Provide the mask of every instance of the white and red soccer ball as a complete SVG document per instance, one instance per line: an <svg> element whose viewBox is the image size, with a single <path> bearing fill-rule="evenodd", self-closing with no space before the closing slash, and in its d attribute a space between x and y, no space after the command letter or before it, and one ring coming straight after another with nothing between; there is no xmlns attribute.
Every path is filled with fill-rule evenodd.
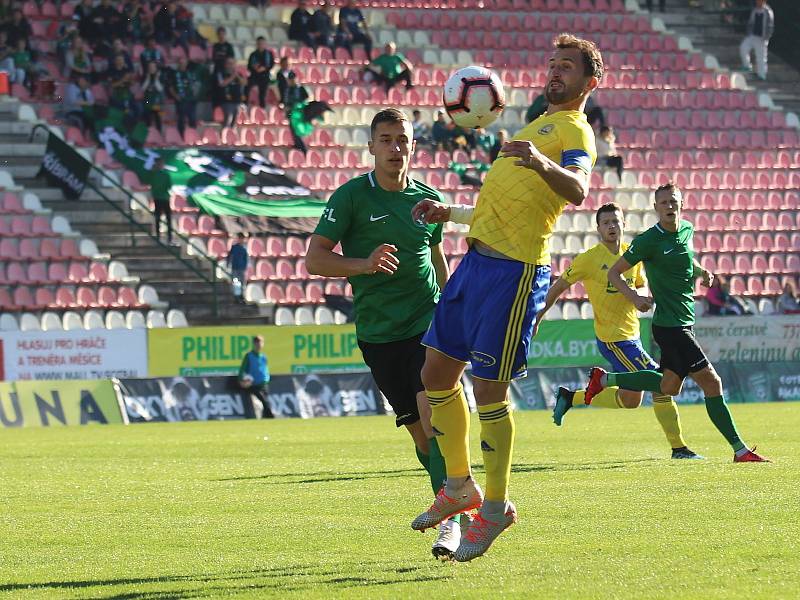
<svg viewBox="0 0 800 600"><path fill-rule="evenodd" d="M485 128L494 122L502 112L506 103L505 93L502 83L497 75L492 71L486 68L478 66L468 66L460 69L451 74L444 86L443 95L444 108L456 125L465 128Z"/></svg>

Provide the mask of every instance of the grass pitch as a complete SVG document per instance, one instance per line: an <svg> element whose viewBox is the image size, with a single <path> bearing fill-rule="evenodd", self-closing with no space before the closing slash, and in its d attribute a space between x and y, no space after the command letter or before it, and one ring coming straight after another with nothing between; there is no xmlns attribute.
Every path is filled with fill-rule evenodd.
<svg viewBox="0 0 800 600"><path fill-rule="evenodd" d="M429 555L434 532L414 533L408 523L430 502L429 484L414 456L409 437L387 417L91 427L0 431L0 597L110 598L140 600L234 596L297 598L612 598L796 598L800 589L800 463L798 456L799 405L733 405L741 433L776 463L732 465L732 454L700 407L681 407L686 439L707 461L673 461L650 408L633 411L588 409L570 412L561 430L553 426L546 412L516 413L517 440L511 491L522 521L502 535L487 555L469 564L441 564ZM476 420L473 424L473 463L480 465Z"/></svg>

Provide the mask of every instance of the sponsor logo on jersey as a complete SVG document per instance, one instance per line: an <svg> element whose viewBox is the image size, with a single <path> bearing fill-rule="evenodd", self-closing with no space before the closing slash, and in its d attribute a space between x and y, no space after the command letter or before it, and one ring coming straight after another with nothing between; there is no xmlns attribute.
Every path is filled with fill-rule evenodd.
<svg viewBox="0 0 800 600"><path fill-rule="evenodd" d="M390 215L386 214L381 216L375 217L374 215L370 215L370 221L373 222L379 221L389 216Z"/></svg>
<svg viewBox="0 0 800 600"><path fill-rule="evenodd" d="M548 124L538 129L538 134L543 135L548 135L554 130L555 126L554 124Z"/></svg>
<svg viewBox="0 0 800 600"><path fill-rule="evenodd" d="M486 367L490 367L496 364L496 358L488 354L476 351L471 351L470 353L472 360Z"/></svg>

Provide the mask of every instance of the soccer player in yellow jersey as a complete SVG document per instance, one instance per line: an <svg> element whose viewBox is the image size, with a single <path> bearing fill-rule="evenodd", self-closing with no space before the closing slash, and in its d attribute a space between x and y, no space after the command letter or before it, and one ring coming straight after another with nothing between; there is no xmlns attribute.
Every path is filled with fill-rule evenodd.
<svg viewBox="0 0 800 600"><path fill-rule="evenodd" d="M597 344L600 352L612 366L613 372L631 372L659 368L644 349L639 338L640 329L636 307L608 281L608 271L629 247L622 241L624 230L624 216L621 208L614 203L601 206L595 215L600 242L591 248L576 256L568 270L555 282L548 292L544 308L538 313L534 326L534 336L545 314L562 294L578 281L584 283L594 314L594 322ZM609 386L586 403L584 390L572 392L562 387L557 392L553 416L554 422L560 426L566 412L577 402L605 408L637 408L641 405L643 393ZM696 459L703 458L687 448L683 438L677 406L672 397L660 393L653 396L654 412L672 448L672 459ZM625 282L634 290L645 286L642 264L638 263L624 273Z"/></svg>
<svg viewBox="0 0 800 600"><path fill-rule="evenodd" d="M558 218L567 204L580 205L588 195L590 174L596 158L594 135L583 111L587 98L598 85L603 73L602 57L593 43L563 33L554 40L554 51L549 61L546 94L549 105L547 113L534 120L501 148L501 154L488 171L473 213L462 219L470 223L469 250L445 288L422 343L428 347L421 377L432 409L431 422L446 464L447 482L429 509L413 520L412 529L430 529L453 514L480 507L480 511L464 532L454 560L468 561L486 552L494 540L517 519L516 508L509 500L508 491L514 434L514 424L507 396L510 381L527 375L527 355L535 315L543 307L551 276L548 242ZM469 410L459 380L468 362L472 364L473 385L480 422L480 439L486 473L486 497L471 476L469 446ZM452 218L451 210L429 199L415 205L414 214L430 222Z"/></svg>

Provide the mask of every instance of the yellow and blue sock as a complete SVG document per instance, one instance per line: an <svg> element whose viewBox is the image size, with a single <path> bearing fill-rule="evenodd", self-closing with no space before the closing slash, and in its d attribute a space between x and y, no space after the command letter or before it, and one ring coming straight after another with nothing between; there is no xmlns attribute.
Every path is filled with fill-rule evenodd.
<svg viewBox="0 0 800 600"><path fill-rule="evenodd" d="M508 497L508 485L510 474L513 445L515 433L514 421L508 400L483 406L478 406L478 410L481 427L481 448L483 453L486 476L485 500L489 502L505 502Z"/></svg>

